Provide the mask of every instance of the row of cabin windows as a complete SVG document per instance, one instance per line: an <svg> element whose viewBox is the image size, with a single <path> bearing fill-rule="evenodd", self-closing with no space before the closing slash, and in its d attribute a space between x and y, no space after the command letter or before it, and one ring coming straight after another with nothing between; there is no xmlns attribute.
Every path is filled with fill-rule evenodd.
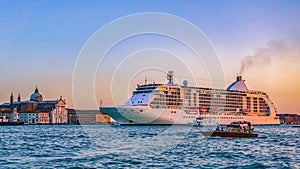
<svg viewBox="0 0 300 169"><path fill-rule="evenodd" d="M234 95L222 94L218 94L212 93L214 94L198 94L198 96L201 97L219 97L234 98L241 98L247 96L245 95ZM188 93L184 93L185 96L189 96L193 93L186 92ZM192 94L196 96L197 94L195 93Z"/></svg>
<svg viewBox="0 0 300 169"><path fill-rule="evenodd" d="M243 117L226 117L223 116L219 117L203 117L203 119L243 119Z"/></svg>
<svg viewBox="0 0 300 169"><path fill-rule="evenodd" d="M219 99L189 99L185 98L185 100L190 101L206 102L215 102L230 103L243 103L243 100L241 99L237 100L233 100Z"/></svg>
<svg viewBox="0 0 300 169"><path fill-rule="evenodd" d="M196 116L183 116L183 118L196 118Z"/></svg>
<svg viewBox="0 0 300 169"><path fill-rule="evenodd" d="M202 89L198 90L194 90L192 91L191 89L187 89L183 91L186 93L197 93L201 95L206 94L215 94L219 95L234 96L246 96L246 94L245 93L231 92L226 91L210 90L202 90L204 89L200 90Z"/></svg>
<svg viewBox="0 0 300 169"><path fill-rule="evenodd" d="M232 102L234 103L239 102L243 102L243 101L242 97L229 97L223 98L209 97L205 96L207 97L200 97L199 95L198 100L208 101L213 100L214 100L226 102ZM197 99L196 95L194 93L194 95L193 99L192 99L191 95L185 95L184 98L188 100L192 100L194 100L193 101ZM180 98L180 97L178 94L177 96L171 95L166 95L166 97L176 98ZM260 98L259 102L263 103L265 101L261 98ZM250 102L249 97L247 97L247 102ZM164 95L159 96L162 98L165 98ZM257 98L254 98L254 102L257 101Z"/></svg>

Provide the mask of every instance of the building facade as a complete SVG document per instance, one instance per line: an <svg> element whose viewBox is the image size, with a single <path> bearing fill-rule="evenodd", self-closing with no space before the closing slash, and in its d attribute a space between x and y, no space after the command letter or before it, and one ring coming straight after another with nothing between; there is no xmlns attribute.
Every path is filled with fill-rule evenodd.
<svg viewBox="0 0 300 169"><path fill-rule="evenodd" d="M11 94L9 103L4 103L0 105L0 112L2 115L6 115L8 117L12 120L12 113L15 115L13 112L17 112L18 120L28 124L67 124L67 117L66 102L60 96L60 99L54 100L44 100L42 96L39 92L37 86L35 90L31 95L29 100L22 101L19 93L17 101L14 101L14 97L13 93ZM14 120L16 120L15 117Z"/></svg>
<svg viewBox="0 0 300 169"><path fill-rule="evenodd" d="M98 110L83 110L67 109L68 115L68 124L109 124L111 123L110 116Z"/></svg>
<svg viewBox="0 0 300 169"><path fill-rule="evenodd" d="M279 117L281 125L282 124L300 124L300 114L277 114Z"/></svg>

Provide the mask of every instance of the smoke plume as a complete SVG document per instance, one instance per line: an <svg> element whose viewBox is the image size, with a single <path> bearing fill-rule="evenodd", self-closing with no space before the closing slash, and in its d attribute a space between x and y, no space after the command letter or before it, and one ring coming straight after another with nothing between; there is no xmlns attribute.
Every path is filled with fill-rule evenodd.
<svg viewBox="0 0 300 169"><path fill-rule="evenodd" d="M250 68L254 68L267 66L270 65L272 59L277 58L283 59L286 58L290 59L291 58L299 58L300 56L300 41L286 42L278 42L272 41L267 44L267 47L258 49L254 52L254 54L246 56L242 61L240 70L239 74L243 74L244 72Z"/></svg>

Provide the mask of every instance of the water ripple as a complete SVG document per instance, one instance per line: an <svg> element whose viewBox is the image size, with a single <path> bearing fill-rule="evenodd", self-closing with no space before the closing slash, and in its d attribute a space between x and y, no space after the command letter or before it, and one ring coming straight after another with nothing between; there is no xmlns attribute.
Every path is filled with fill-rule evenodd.
<svg viewBox="0 0 300 169"><path fill-rule="evenodd" d="M97 125L83 126L44 126L35 125L31 126L20 126L14 127L4 126L0 126L0 168L70 168L74 169L79 168L300 168L299 150L300 132L299 128L293 128L286 126L267 126L255 127L260 137L247 139L235 138L207 138L200 134L200 128L191 128L182 126L170 128L165 126L131 126L127 127L119 126L101 126Z"/></svg>

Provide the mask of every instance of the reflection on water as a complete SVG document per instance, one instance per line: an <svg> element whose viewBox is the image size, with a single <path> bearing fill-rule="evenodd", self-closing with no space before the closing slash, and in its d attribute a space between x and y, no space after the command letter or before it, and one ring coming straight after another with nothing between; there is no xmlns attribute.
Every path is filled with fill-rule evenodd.
<svg viewBox="0 0 300 169"><path fill-rule="evenodd" d="M300 128L294 128L287 126L259 126L254 129L259 133L259 138L206 138L199 133L200 127L194 128L186 126L103 126L96 125L80 126L72 126L68 125L54 126L44 125L46 126L31 125L33 126L0 126L0 168L21 168L36 167L34 168L77 167L89 168L116 167L159 167L168 168L181 167L185 168L190 167L204 167L213 168L236 167L254 168L279 167L300 168L300 148L299 144L300 140Z"/></svg>

